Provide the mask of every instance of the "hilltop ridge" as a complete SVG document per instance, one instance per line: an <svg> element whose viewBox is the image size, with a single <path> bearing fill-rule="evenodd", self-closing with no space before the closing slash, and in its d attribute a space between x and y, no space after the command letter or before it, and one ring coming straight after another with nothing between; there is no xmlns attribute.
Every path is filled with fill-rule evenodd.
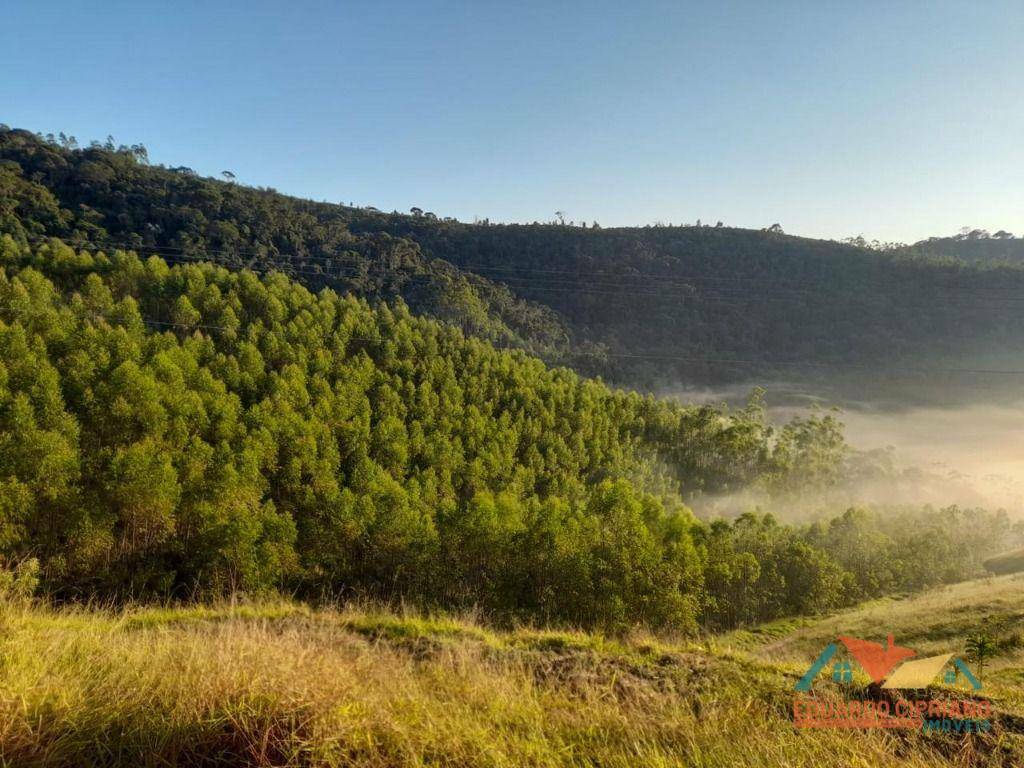
<svg viewBox="0 0 1024 768"><path fill-rule="evenodd" d="M19 129L0 131L0 229L23 239L54 235L80 246L127 247L173 259L207 258L232 266L284 269L314 289L327 286L375 300L404 299L413 310L456 324L466 332L500 345L521 347L548 360L621 383L640 387L783 379L797 375L809 381L875 381L893 375L925 385L943 378L961 384L961 369L1018 366L1024 358L1024 315L1017 311L1024 288L1024 269L1010 264L974 263L946 257L934 247L886 250L785 235L777 228L746 230L722 226L654 227L605 229L554 224L504 225L462 223L418 210L406 215L304 200L230 181L201 178L186 167L166 168L148 165L142 148L103 146L75 149Z"/></svg>

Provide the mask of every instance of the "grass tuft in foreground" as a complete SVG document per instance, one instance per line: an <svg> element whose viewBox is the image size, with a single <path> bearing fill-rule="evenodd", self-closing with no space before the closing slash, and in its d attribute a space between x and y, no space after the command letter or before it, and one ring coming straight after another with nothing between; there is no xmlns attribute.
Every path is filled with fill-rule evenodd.
<svg viewBox="0 0 1024 768"><path fill-rule="evenodd" d="M467 620L355 610L315 611L285 603L262 606L135 610L123 612L4 607L0 627L0 763L21 766L599 766L896 766L1010 764L1002 747L904 733L795 731L789 719L793 674L783 668L733 652L715 652L702 645L672 644L647 637L617 640L570 631L521 630L498 633Z"/></svg>

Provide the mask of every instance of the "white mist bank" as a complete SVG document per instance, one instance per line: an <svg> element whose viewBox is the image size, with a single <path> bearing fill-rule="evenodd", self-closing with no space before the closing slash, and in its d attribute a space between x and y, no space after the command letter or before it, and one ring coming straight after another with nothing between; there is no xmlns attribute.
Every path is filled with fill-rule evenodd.
<svg viewBox="0 0 1024 768"><path fill-rule="evenodd" d="M1024 517L1024 399L1015 403L978 403L945 407L931 406L908 406L901 409L879 408L863 402L834 414L844 425L844 434L851 447L859 451L887 451L897 473L883 478L869 479L821 494L786 500L774 499L770 505L757 493L742 493L698 502L701 513L732 514L761 505L792 518L805 518L815 507L820 510L860 504L881 505L930 504L936 506L980 506L992 509L1005 508L1013 517ZM822 403L821 398L790 383L767 387L768 417L777 424L812 413L811 408L791 403ZM684 402L741 405L753 387L734 386L719 391L693 390L672 393ZM772 405L782 399L788 405Z"/></svg>
<svg viewBox="0 0 1024 768"><path fill-rule="evenodd" d="M869 411L850 411L840 414L848 441L854 448L893 447L899 464L918 468L925 473L944 479L952 491L960 486L960 494L990 500L989 506L1000 506L1020 513L1024 504L1024 402L1013 406L977 404L958 408L919 408L900 413Z"/></svg>

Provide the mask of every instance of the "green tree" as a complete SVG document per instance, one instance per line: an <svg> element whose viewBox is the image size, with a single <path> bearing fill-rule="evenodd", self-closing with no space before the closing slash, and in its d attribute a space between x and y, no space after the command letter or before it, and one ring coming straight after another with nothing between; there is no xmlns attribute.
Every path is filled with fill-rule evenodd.
<svg viewBox="0 0 1024 768"><path fill-rule="evenodd" d="M996 641L989 633L983 631L968 635L965 648L969 659L977 664L979 682L984 680L984 669L987 662L998 653L998 645Z"/></svg>

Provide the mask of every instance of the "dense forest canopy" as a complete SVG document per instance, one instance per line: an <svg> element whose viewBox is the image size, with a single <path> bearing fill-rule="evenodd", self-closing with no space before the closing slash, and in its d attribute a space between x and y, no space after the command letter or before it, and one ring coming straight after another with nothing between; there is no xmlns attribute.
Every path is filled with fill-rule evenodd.
<svg viewBox="0 0 1024 768"><path fill-rule="evenodd" d="M25 131L0 131L0 228L23 242L54 234L79 247L129 247L174 261L201 256L229 265L285 271L315 290L327 286L374 300L402 298L414 312L442 319L494 344L523 348L548 360L622 383L647 386L800 378L873 381L892 373L912 382L934 383L937 368L1018 367L1024 359L1023 269L1005 259L971 258L963 248L1013 248L1021 242L1004 236L954 238L957 250L932 240L907 248L882 248L788 236L777 226L761 231L712 226L605 229L565 224L503 225L461 223L415 207L408 215L309 201L198 176L188 168L150 167L143 148L99 145L77 150L72 140L48 140ZM948 370L943 374L956 380L964 374Z"/></svg>
<svg viewBox="0 0 1024 768"><path fill-rule="evenodd" d="M962 578L977 572L983 559L1021 538L1005 514L973 510L909 510L885 516L853 509L837 519L794 528L758 512L708 524L695 518L684 500L753 484L780 490L836 483L848 454L831 415L798 419L779 431L767 425L758 398L737 413L689 407L615 390L564 369L552 369L521 351L500 350L447 324L414 316L402 302L375 304L327 289L315 293L281 273L258 274L205 263L171 265L157 256L75 249L55 239L26 246L8 235L0 239L0 549L6 563L35 559L45 589L59 596L189 596L285 589L309 595L370 595L449 607L478 606L496 615L615 628L639 623L683 629L722 627L840 605L868 596Z"/></svg>
<svg viewBox="0 0 1024 768"><path fill-rule="evenodd" d="M753 489L779 507L795 492L821 492L886 468L878 457L849 450L835 415L817 414L772 427L759 391L739 410L689 406L612 388L551 361L627 381L671 375L709 381L729 370L706 361L724 353L762 366L779 359L872 362L939 359L988 344L1015 349L1023 320L987 294L1024 284L1024 272L1006 266L982 268L955 261L721 227L602 230L596 227L466 225L416 209L408 216L305 201L176 168L151 167L143 147L93 146L0 130L0 553L4 563L38 563L41 588L58 597L181 597L283 589L310 596L366 595L448 607L477 606L496 616L614 628L639 625L719 628L842 605L864 598L977 574L985 558L1024 541L1005 513L974 509L849 510L837 517L790 526L759 510L729 520L702 521L690 510L705 500ZM666 352L652 369L645 348Z"/></svg>

